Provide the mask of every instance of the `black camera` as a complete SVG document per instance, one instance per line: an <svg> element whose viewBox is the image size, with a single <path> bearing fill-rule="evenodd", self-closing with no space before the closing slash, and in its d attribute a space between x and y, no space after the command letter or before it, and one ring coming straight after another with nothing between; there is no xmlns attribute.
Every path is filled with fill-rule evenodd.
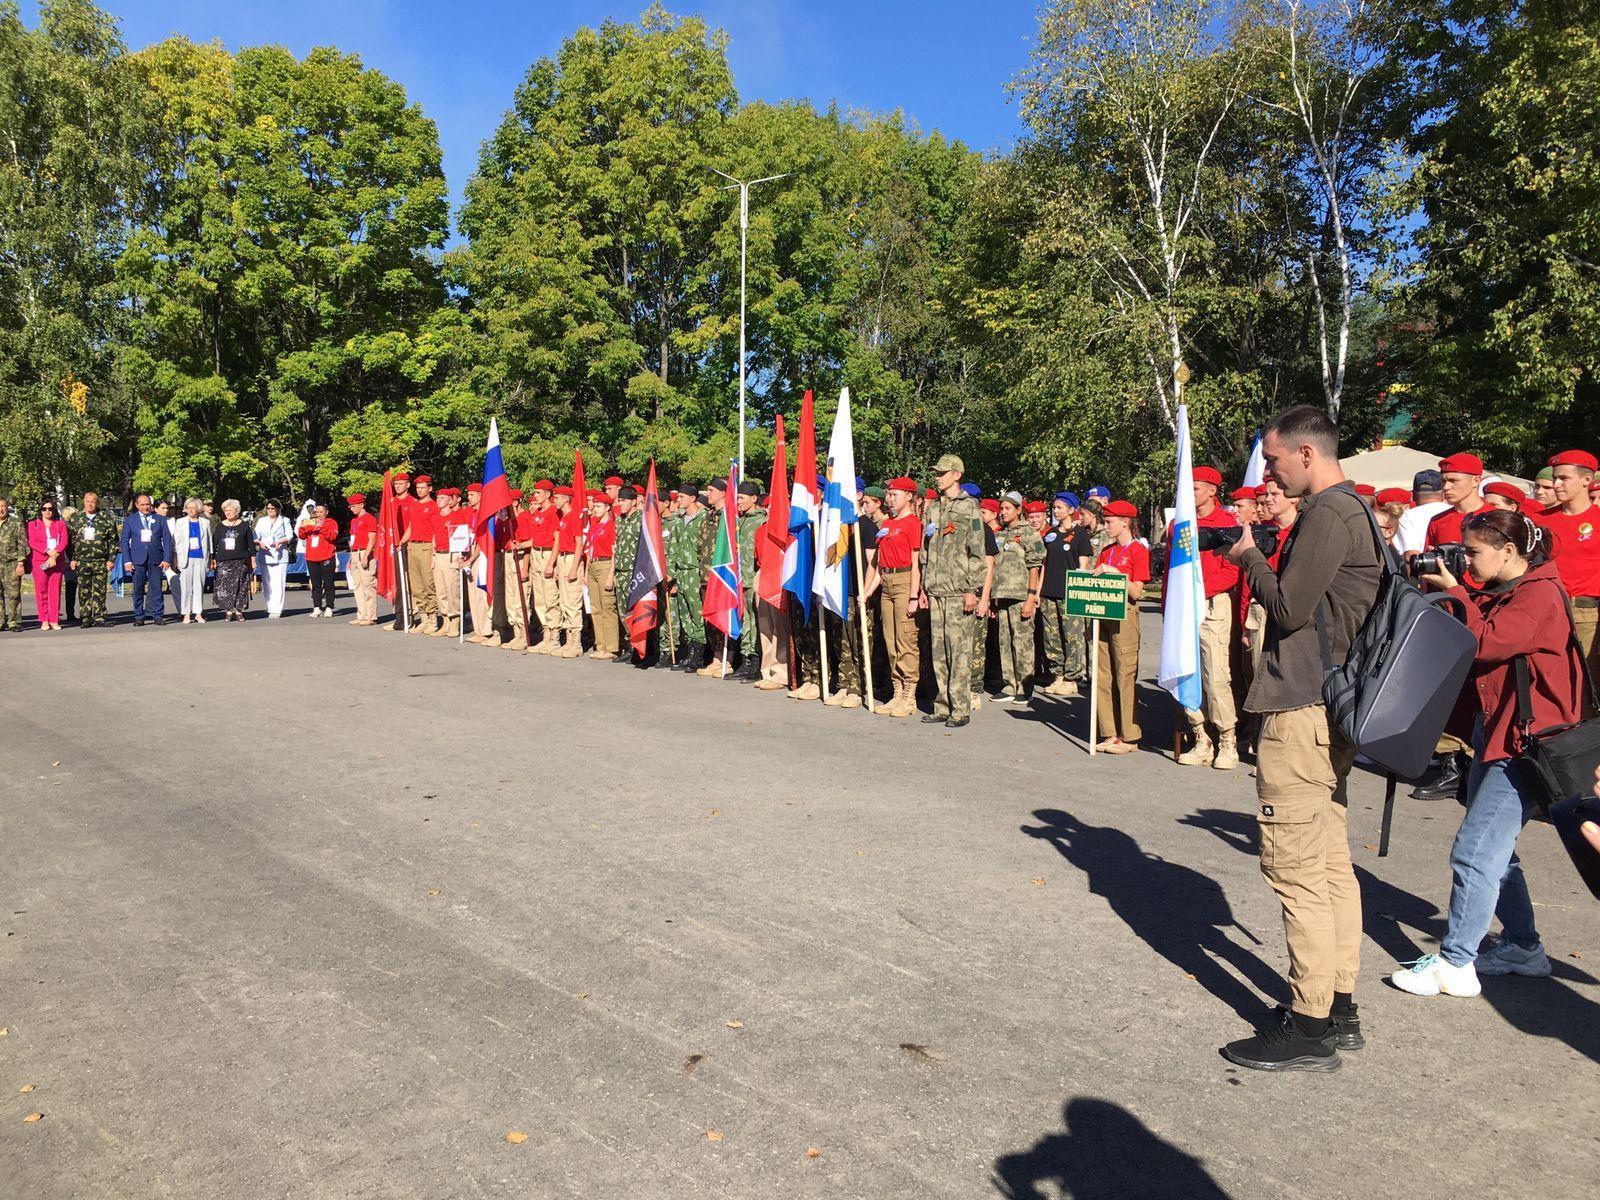
<svg viewBox="0 0 1600 1200"><path fill-rule="evenodd" d="M1407 568L1408 575L1414 579L1439 573L1441 566L1459 580L1467 574L1469 562L1464 546L1457 543L1447 543L1418 553L1410 561Z"/></svg>
<svg viewBox="0 0 1600 1200"><path fill-rule="evenodd" d="M1226 551L1239 541L1247 526L1235 526L1227 527L1198 527L1197 549L1202 553L1215 550ZM1249 526L1256 548L1268 556L1276 550L1278 542L1278 528L1274 525L1257 525Z"/></svg>

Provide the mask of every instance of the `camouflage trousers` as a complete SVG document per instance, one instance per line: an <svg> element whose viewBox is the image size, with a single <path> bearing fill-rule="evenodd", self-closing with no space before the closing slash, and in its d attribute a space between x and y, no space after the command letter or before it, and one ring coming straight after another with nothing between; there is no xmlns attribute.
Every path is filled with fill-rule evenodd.
<svg viewBox="0 0 1600 1200"><path fill-rule="evenodd" d="M970 640L969 655L971 686L971 695L980 695L985 691L986 675L988 626L990 618L980 618L974 617L969 635ZM995 606L991 601L991 612Z"/></svg>
<svg viewBox="0 0 1600 1200"><path fill-rule="evenodd" d="M857 600L853 596L848 600L845 618L839 618L830 613L825 613L830 651L837 668L828 682L835 692L843 690L865 698L861 623Z"/></svg>
<svg viewBox="0 0 1600 1200"><path fill-rule="evenodd" d="M687 582L679 581L677 589L669 598L673 627L672 632L677 650L678 661L682 661L686 654L694 658L702 653L705 642L705 633L701 607L700 589L697 580Z"/></svg>
<svg viewBox="0 0 1600 1200"><path fill-rule="evenodd" d="M22 616L22 577L16 575L14 564L0 564L0 627L16 630L20 627Z"/></svg>
<svg viewBox="0 0 1600 1200"><path fill-rule="evenodd" d="M108 564L81 560L77 572L77 606L81 626L86 627L104 623L106 619Z"/></svg>
<svg viewBox="0 0 1600 1200"><path fill-rule="evenodd" d="M757 622L757 595L754 588L747 588L743 590L744 613L740 639L740 651L743 663L752 665L756 663L759 656Z"/></svg>
<svg viewBox="0 0 1600 1200"><path fill-rule="evenodd" d="M1034 634L1032 617L1023 617L1024 600L1004 600L997 603L999 630L1000 666L1004 691L1008 694L1020 697L1033 684L1034 670Z"/></svg>
<svg viewBox="0 0 1600 1200"><path fill-rule="evenodd" d="M1079 682L1085 679L1087 666L1085 626L1081 617L1067 615L1065 601L1058 599L1042 599L1040 613L1046 664L1054 680L1064 679Z"/></svg>
<svg viewBox="0 0 1600 1200"><path fill-rule="evenodd" d="M795 666L794 674L800 687L811 682L821 687L819 639L816 622L821 612L814 607L811 621L806 621L793 598L788 602L796 607L791 612L791 632L793 637Z"/></svg>
<svg viewBox="0 0 1600 1200"><path fill-rule="evenodd" d="M935 690L932 703L932 715L950 718L969 717L973 692L971 659L974 643L981 649L986 623L974 614L963 611L963 596L950 597L929 596L929 629ZM980 674L977 688L983 686Z"/></svg>

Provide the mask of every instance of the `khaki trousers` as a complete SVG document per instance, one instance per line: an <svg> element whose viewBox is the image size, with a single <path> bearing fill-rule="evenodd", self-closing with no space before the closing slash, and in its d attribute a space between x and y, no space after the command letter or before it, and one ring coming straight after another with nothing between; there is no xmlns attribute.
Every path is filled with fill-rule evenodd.
<svg viewBox="0 0 1600 1200"><path fill-rule="evenodd" d="M525 600L527 584L521 579L518 556L515 552L502 551L500 565L504 586L504 600L507 623L511 629L513 641L526 639L528 635L527 613Z"/></svg>
<svg viewBox="0 0 1600 1200"><path fill-rule="evenodd" d="M363 567L357 565L357 555L351 554L347 561L347 582L354 600L357 621L377 621L376 567L371 555L367 555L367 564Z"/></svg>
<svg viewBox="0 0 1600 1200"><path fill-rule="evenodd" d="M1096 702L1100 737L1105 740L1114 736L1127 743L1137 743L1143 733L1136 719L1136 697L1140 636L1136 606L1130 601L1128 618L1122 621L1099 621L1099 634L1095 648L1097 677Z"/></svg>
<svg viewBox="0 0 1600 1200"><path fill-rule="evenodd" d="M616 654L620 648L616 590L604 587L613 564L611 559L598 559L589 563L587 570L590 598L593 635L596 650Z"/></svg>
<svg viewBox="0 0 1600 1200"><path fill-rule="evenodd" d="M787 609L775 606L757 596L755 603L755 617L760 649L760 674L763 681L779 682L787 686L789 681L788 658L789 619Z"/></svg>
<svg viewBox="0 0 1600 1200"><path fill-rule="evenodd" d="M546 578L544 572L554 556L554 550L534 548L530 553L529 565L533 612L541 628L541 638L553 636L559 628L559 599L557 581L552 578Z"/></svg>
<svg viewBox="0 0 1600 1200"><path fill-rule="evenodd" d="M410 606L414 619L437 616L438 608L433 586L433 565L434 549L431 543L421 543L411 542L406 545L406 561Z"/></svg>
<svg viewBox="0 0 1600 1200"><path fill-rule="evenodd" d="M491 604L488 592L477 584L472 572L467 572L467 590L473 635L489 635L492 631Z"/></svg>
<svg viewBox="0 0 1600 1200"><path fill-rule="evenodd" d="M1220 593L1207 599L1205 613L1199 632L1202 679L1202 710L1186 710L1187 718L1198 739L1204 732L1204 727L1208 721L1219 736L1233 733L1237 723L1232 686L1231 651L1233 624L1233 603L1230 593Z"/></svg>
<svg viewBox="0 0 1600 1200"><path fill-rule="evenodd" d="M1329 1015L1334 992L1353 992L1358 972L1363 922L1360 896L1348 846L1346 782L1356 750L1330 729L1325 708L1321 703L1263 715L1258 751L1257 790L1260 803L1261 870L1280 900L1290 961L1292 1010L1308 1017L1321 1018Z"/></svg>
<svg viewBox="0 0 1600 1200"><path fill-rule="evenodd" d="M451 555L436 550L432 569L433 583L439 614L445 618L460 617L460 593L462 574L458 566L452 565Z"/></svg>
<svg viewBox="0 0 1600 1200"><path fill-rule="evenodd" d="M893 679L896 684L916 689L920 668L920 658L916 619L907 609L911 594L911 571L881 574L880 623Z"/></svg>
<svg viewBox="0 0 1600 1200"><path fill-rule="evenodd" d="M581 577L569 580L568 575L575 570L578 556L574 553L558 555L556 559L556 577L558 609L555 628L581 634L582 624L582 597L584 582Z"/></svg>
<svg viewBox="0 0 1600 1200"><path fill-rule="evenodd" d="M1581 604L1575 601L1572 608L1575 634L1591 676L1600 681L1600 608L1590 603ZM1595 715L1592 699L1585 694L1583 702L1583 716L1588 717ZM1579 597L1579 601L1591 601L1586 597Z"/></svg>

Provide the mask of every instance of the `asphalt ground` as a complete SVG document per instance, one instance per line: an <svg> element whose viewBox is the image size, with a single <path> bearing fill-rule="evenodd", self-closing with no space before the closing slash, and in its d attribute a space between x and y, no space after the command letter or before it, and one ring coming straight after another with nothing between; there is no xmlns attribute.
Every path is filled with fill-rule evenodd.
<svg viewBox="0 0 1600 1200"><path fill-rule="evenodd" d="M1179 768L1159 752L1171 702L1149 687L1146 753L1089 760L1082 748L1086 701L985 706L961 732L796 702L739 685L584 661L557 661L350 626L306 619L300 590L285 621L0 635L0 1197L1079 1197L1595 1196L1600 1173L1600 918L1546 826L1529 827L1521 847L1555 977L1487 980L1481 999L1413 999L1380 982L1393 963L1437 947L1457 806L1401 802L1390 858L1376 857L1381 781L1357 773L1350 822L1367 912L1360 1002L1370 1044L1334 1074L1273 1076L1232 1069L1217 1050L1285 996L1286 958L1276 904L1256 868L1250 773ZM1157 622L1146 614L1145 670L1154 670Z"/></svg>

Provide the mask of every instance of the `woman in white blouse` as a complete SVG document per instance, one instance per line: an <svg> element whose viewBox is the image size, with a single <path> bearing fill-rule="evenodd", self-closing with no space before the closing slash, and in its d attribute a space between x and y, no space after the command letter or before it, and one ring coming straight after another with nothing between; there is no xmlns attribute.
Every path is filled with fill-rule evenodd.
<svg viewBox="0 0 1600 1200"><path fill-rule="evenodd" d="M254 529L255 544L260 552L258 561L268 618L274 619L281 618L284 603L287 569L292 556L295 533L291 522L284 516L276 500L268 500L263 507L263 513L256 521Z"/></svg>

